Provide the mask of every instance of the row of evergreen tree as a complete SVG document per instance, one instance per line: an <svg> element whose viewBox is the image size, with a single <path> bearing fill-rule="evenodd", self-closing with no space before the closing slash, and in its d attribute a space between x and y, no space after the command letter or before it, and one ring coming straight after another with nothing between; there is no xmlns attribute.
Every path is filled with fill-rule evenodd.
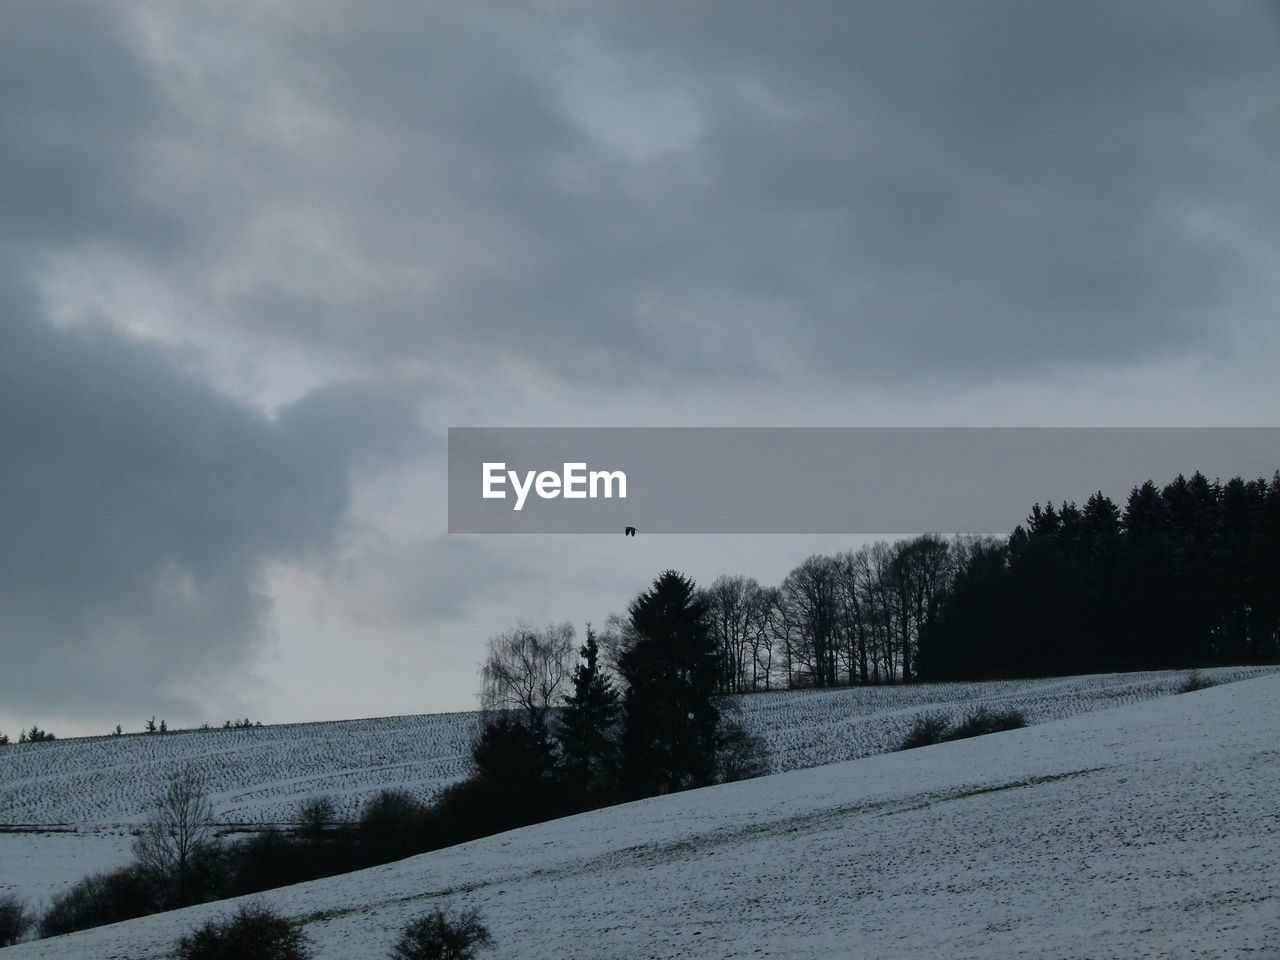
<svg viewBox="0 0 1280 960"><path fill-rule="evenodd" d="M1181 476L1162 488L1149 481L1132 490L1123 510L1098 491L1081 508L1073 503L1035 507L1006 543L989 543L971 552L939 598L920 635L920 676L924 679L968 679L1271 662L1280 659L1280 472L1270 480L1212 482L1199 472L1189 479Z"/></svg>
<svg viewBox="0 0 1280 960"><path fill-rule="evenodd" d="M777 587L765 587L750 577L722 576L701 592L715 649L716 690L727 693L802 687L1002 677L1270 662L1280 659L1280 479L1216 482L1198 473L1159 487L1151 481L1133 489L1123 510L1099 490L1083 504L1037 505L1008 538L928 535L805 559Z"/></svg>
<svg viewBox="0 0 1280 960"><path fill-rule="evenodd" d="M605 664L596 634L589 626L567 694L559 693L563 642L573 635L567 624L536 631L522 628L494 639L485 668L487 716L473 748L474 772L470 778L446 790L438 802L458 834L477 836L624 801L767 773L766 749L725 714L716 690L716 658L703 595L689 578L669 569L631 603L624 637L615 636L610 666Z"/></svg>
<svg viewBox="0 0 1280 960"><path fill-rule="evenodd" d="M52 733L41 729L37 725L33 725L30 729L23 729L19 735L18 743L28 743L47 742L56 740L56 736ZM0 732L0 745L7 745L10 741L9 736Z"/></svg>

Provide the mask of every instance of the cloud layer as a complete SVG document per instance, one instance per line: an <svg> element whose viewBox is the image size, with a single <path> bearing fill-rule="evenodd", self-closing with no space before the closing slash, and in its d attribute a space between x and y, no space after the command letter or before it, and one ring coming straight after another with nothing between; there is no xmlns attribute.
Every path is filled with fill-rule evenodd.
<svg viewBox="0 0 1280 960"><path fill-rule="evenodd" d="M505 620L573 616L510 606L556 590L598 610L605 590L652 574L630 559L599 580L599 551L441 541L440 443L423 431L455 424L867 423L867 410L934 417L1070 416L1084 398L1116 422L1141 423L1163 406L1176 421L1219 409L1252 421L1280 401L1264 372L1275 367L1280 208L1280 18L1268 3L745 4L547 0L524 4L370 2L124 2L15 4L0 31L0 326L0 475L5 534L0 549L0 719L95 689L97 717L147 701L182 712L229 696L279 622L291 623L283 648L301 647L307 590L345 604L342 623L356 628L380 602L386 662L434 628L476 646ZM283 620L270 572L284 563L302 572ZM424 451L431 464L411 481L390 474ZM440 677L441 696L473 679Z"/></svg>
<svg viewBox="0 0 1280 960"><path fill-rule="evenodd" d="M6 640L0 694L8 711L30 715L52 708L62 714L121 715L133 722L139 709L188 711L221 683L232 686L263 642L272 600L261 589L267 566L274 562L304 563L332 547L347 512L353 471L371 459L380 465L410 451L420 438L412 404L391 392L347 386L314 391L271 418L212 389L169 350L101 329L57 330L23 317L20 304L6 302L6 348L0 355L0 487L4 492L4 550L0 552L0 623Z"/></svg>

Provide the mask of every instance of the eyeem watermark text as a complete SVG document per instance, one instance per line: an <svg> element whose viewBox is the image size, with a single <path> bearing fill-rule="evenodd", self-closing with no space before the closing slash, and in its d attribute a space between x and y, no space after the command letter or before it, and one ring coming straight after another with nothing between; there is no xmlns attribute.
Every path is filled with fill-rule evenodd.
<svg viewBox="0 0 1280 960"><path fill-rule="evenodd" d="M614 498L625 499L627 495L626 474L622 471L588 471L586 462L564 462L562 472L528 470L522 475L517 470L508 470L506 462L484 462L482 466L482 496L486 499L506 499L508 481L515 495L513 510L521 511L531 489L542 499L581 499Z"/></svg>

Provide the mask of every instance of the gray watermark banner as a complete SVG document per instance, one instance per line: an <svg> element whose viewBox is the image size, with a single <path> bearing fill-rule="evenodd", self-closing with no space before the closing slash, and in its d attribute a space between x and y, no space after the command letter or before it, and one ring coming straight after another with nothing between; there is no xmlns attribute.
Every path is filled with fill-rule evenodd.
<svg viewBox="0 0 1280 960"><path fill-rule="evenodd" d="M856 534L973 533L1008 534L1035 502L1083 501L1099 489L1122 507L1131 489L1149 479L1161 487L1180 474L1204 473L1210 479L1271 477L1280 467L1280 428L464 428L448 430L448 513L450 533L623 533L628 527L644 533Z"/></svg>

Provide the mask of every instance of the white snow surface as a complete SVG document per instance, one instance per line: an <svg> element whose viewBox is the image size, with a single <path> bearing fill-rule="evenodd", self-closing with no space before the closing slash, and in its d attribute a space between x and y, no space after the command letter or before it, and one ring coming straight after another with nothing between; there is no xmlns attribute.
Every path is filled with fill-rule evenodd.
<svg viewBox="0 0 1280 960"><path fill-rule="evenodd" d="M126 830L82 828L62 831L25 831L0 833L0 897L15 896L33 911L42 912L49 907L53 898L87 875L120 867L132 859L133 836Z"/></svg>
<svg viewBox="0 0 1280 960"><path fill-rule="evenodd" d="M494 958L722 958L751 956L893 958L1280 958L1280 676L1270 675L1183 695L1153 699L995 735L850 761L633 803L514 831L365 871L274 891L251 898L304 921L320 960L385 958L400 926L439 904L479 908L495 937ZM5 960L149 960L169 955L176 938L234 905L225 901L1 950Z"/></svg>
<svg viewBox="0 0 1280 960"><path fill-rule="evenodd" d="M468 773L470 741L477 728L478 713L451 713L259 727L74 739L0 747L0 828L9 825L135 826L145 821L170 778L183 772L193 775L212 803L220 824L290 823L301 799L326 794L336 802L338 819L355 819L364 801L386 788L406 789L426 800ZM1031 724L1173 693L1187 672L1161 671L974 683L920 684L777 692L738 697L740 722L767 741L774 773L878 754L893 748L919 713L946 712L957 718L978 705L1021 709ZM1202 671L1203 677L1220 683L1261 675L1276 668L1238 667Z"/></svg>

